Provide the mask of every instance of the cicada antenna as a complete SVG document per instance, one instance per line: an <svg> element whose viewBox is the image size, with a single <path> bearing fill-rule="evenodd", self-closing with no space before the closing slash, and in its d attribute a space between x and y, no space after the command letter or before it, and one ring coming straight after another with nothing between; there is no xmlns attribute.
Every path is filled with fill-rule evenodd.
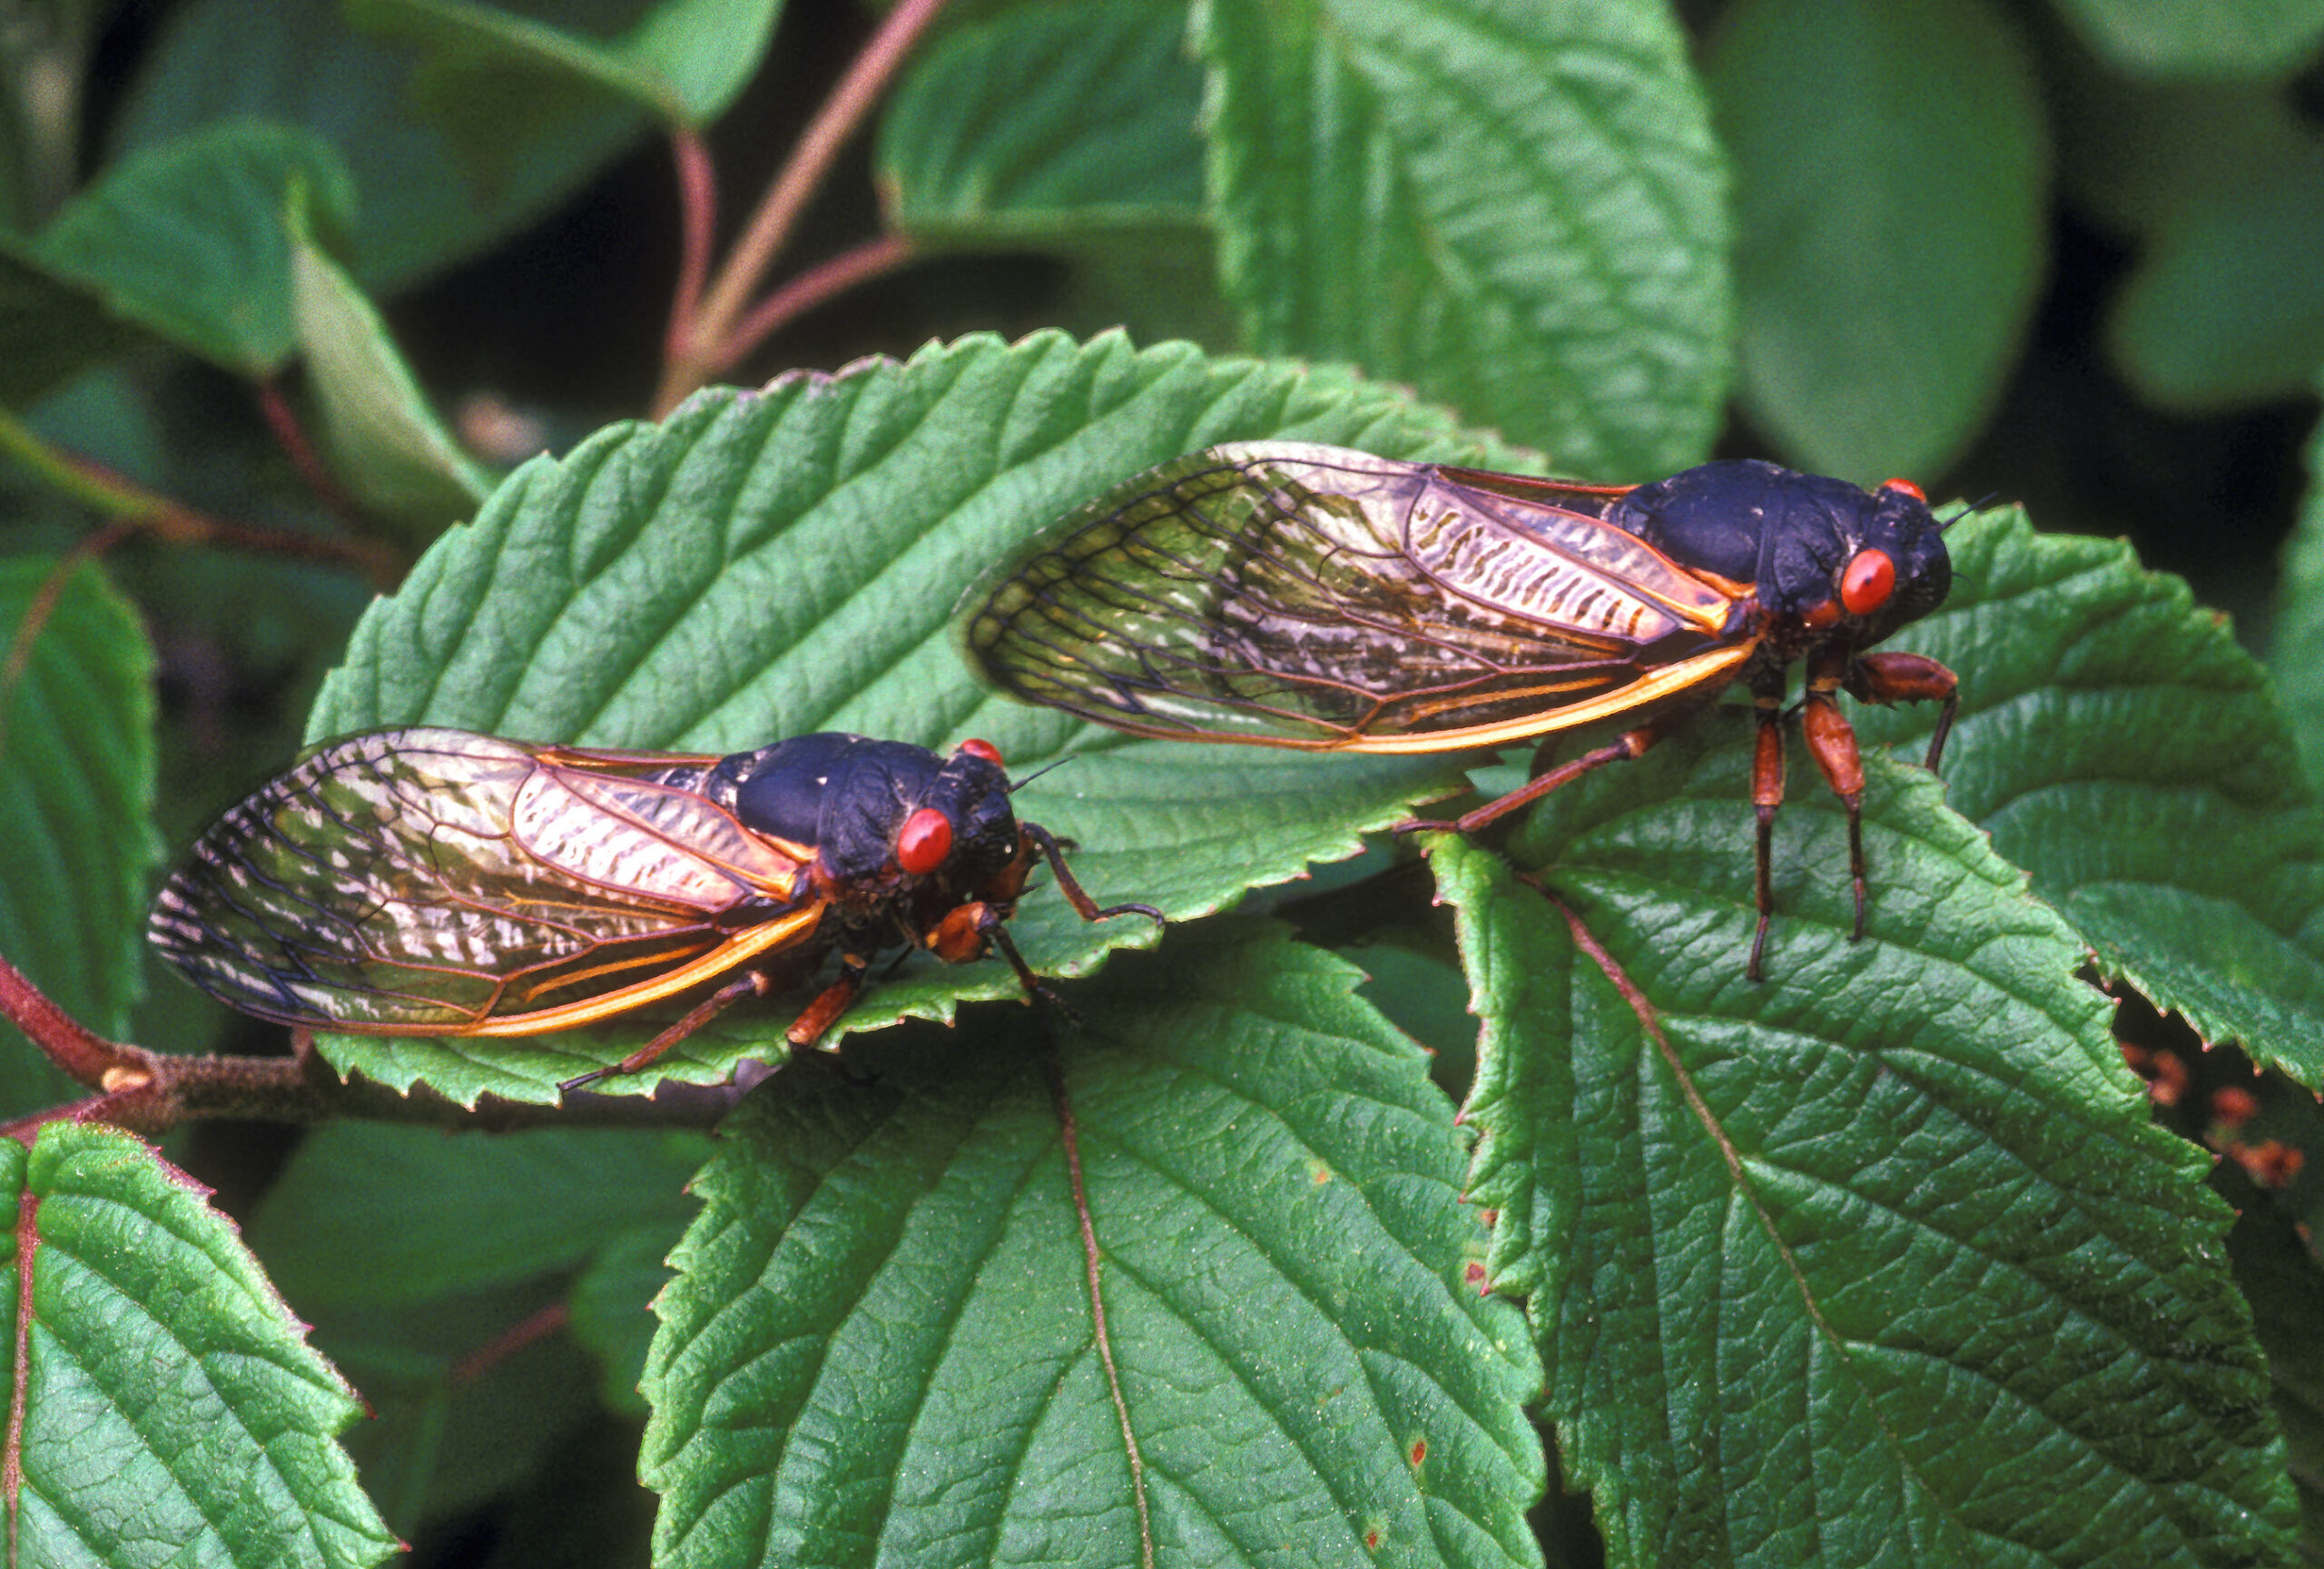
<svg viewBox="0 0 2324 1569"><path fill-rule="evenodd" d="M1048 774L1073 760L1078 754L1068 754L1021 778L1011 780L1008 787L1012 794Z"/></svg>
<svg viewBox="0 0 2324 1569"><path fill-rule="evenodd" d="M1961 509L1950 517L1937 520L1940 534L1966 517L1972 516L1983 510L1994 502L1999 492L1994 491L1974 502L1964 504Z"/></svg>

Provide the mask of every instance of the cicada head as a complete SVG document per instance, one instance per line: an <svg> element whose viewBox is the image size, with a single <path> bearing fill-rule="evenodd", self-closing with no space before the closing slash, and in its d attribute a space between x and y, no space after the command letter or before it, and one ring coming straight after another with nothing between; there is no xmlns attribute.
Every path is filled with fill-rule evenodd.
<svg viewBox="0 0 2324 1569"><path fill-rule="evenodd" d="M967 742L948 759L920 746L838 733L797 737L727 762L740 775L734 790L734 811L745 827L812 849L823 882L837 891L891 887L899 879L966 897L1017 856L1019 837L998 752L983 742Z"/></svg>
<svg viewBox="0 0 2324 1569"><path fill-rule="evenodd" d="M1010 785L997 750L987 742L970 739L945 760L899 830L899 863L908 873L940 876L946 887L964 893L982 891L992 879L1019 858L1022 836L1010 801ZM940 840L944 845L940 856L931 857L929 848ZM917 824L921 843L912 843Z"/></svg>

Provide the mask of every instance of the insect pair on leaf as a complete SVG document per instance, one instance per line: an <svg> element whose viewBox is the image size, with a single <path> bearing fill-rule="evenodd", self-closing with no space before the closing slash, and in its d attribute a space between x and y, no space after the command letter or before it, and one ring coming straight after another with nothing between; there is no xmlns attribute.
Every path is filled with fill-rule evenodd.
<svg viewBox="0 0 2324 1569"><path fill-rule="evenodd" d="M1738 680L1754 699L1757 924L1746 968L1761 976L1771 913L1770 831L1783 792L1782 722L1790 666L1805 662L1807 750L1846 809L1856 937L1864 925L1863 775L1855 736L1835 697L1942 704L1927 761L1935 769L1956 706L1953 673L1919 655L1866 650L1942 602L1951 577L1940 526L1917 488L1893 479L1874 491L1756 461L1709 463L1648 486L1602 487L1395 460L1322 446L1274 443L1215 448L1152 469L1062 519L966 599L960 628L970 662L1000 689L1142 735L1328 751L1429 752L1495 747L1606 720L1638 721L1617 738L1449 823L1404 823L1471 833L1604 764L1638 756ZM310 1028L392 1034L533 1036L722 984L609 1073L641 1069L733 1001L804 984L835 952L840 970L787 1031L793 1045L811 1045L852 1003L882 949L923 947L955 963L1000 949L1030 998L1039 986L1004 928L1039 858L1084 920L1160 913L1142 904L1098 907L1073 878L1052 835L1015 817L997 752L971 740L943 758L917 745L815 735L722 758L541 746L439 729L361 734L317 748L212 826L155 903L153 938L202 988L242 1011Z"/></svg>

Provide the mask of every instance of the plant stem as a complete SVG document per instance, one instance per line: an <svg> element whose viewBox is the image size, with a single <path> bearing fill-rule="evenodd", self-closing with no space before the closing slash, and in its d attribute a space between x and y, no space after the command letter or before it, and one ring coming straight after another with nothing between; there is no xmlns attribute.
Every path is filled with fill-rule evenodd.
<svg viewBox="0 0 2324 1569"><path fill-rule="evenodd" d="M12 413L0 409L0 452L15 457L54 489L113 519L175 545L218 545L354 567L384 591L399 582L407 565L400 554L373 540L343 538L227 522L148 490L103 466L69 455L46 443Z"/></svg>
<svg viewBox="0 0 2324 1569"><path fill-rule="evenodd" d="M541 1125L710 1128L745 1093L745 1087L662 1084L652 1097L576 1092L554 1106L486 1099L468 1108L419 1085L406 1094L359 1078L343 1080L315 1052L306 1031L296 1032L296 1054L289 1057L178 1056L98 1037L60 1008L4 957L0 957L0 1016L14 1023L59 1068L99 1094L0 1124L0 1135L28 1142L41 1126L57 1120L97 1121L154 1137L192 1121L226 1118L308 1123L347 1118L491 1131Z"/></svg>
<svg viewBox="0 0 2324 1569"><path fill-rule="evenodd" d="M677 177L681 233L680 268L664 347L665 364L675 363L686 353L693 336L707 273L715 225L716 192L714 172L707 147L698 133L684 126L672 130L672 147Z"/></svg>
<svg viewBox="0 0 2324 1569"><path fill-rule="evenodd" d="M911 242L902 235L886 235L852 249L807 271L761 301L736 328L709 373L721 374L745 357L773 331L838 293L901 265L914 254Z"/></svg>
<svg viewBox="0 0 2324 1569"><path fill-rule="evenodd" d="M903 59L941 8L945 0L900 0L816 115L769 188L711 284L684 343L669 357L655 403L655 415L665 413L734 356L727 351L735 325L839 151L853 134Z"/></svg>
<svg viewBox="0 0 2324 1569"><path fill-rule="evenodd" d="M323 505L344 523L353 526L361 522L361 510L338 482L307 435L291 405L271 377L261 377L256 385L261 412L271 431L303 482Z"/></svg>

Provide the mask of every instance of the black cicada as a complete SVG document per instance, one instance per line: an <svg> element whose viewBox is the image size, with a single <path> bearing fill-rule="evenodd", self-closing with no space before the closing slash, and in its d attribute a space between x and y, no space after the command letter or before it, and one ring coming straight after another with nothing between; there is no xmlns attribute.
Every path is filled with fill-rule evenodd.
<svg viewBox="0 0 2324 1569"><path fill-rule="evenodd" d="M1771 906L1768 839L1783 790L1782 715L1789 666L1806 661L1807 747L1847 810L1857 936L1864 927L1863 775L1854 732L1833 699L1843 689L1864 701L1938 700L1944 706L1926 760L1935 768L1956 709L1955 676L1934 659L1869 648L1942 602L1952 575L1939 525L1918 488L1893 479L1874 491L1758 461L1715 461L1640 487L1603 487L1392 459L1318 445L1256 443L1217 447L1152 469L1071 514L966 601L961 630L971 664L1002 690L1142 735L1334 751L1416 752L1496 746L1608 719L1634 722L1626 733L1449 824L1404 824L1472 831L1606 763L1637 756L1734 681L1745 683L1756 705L1757 924L1748 971L1759 977Z"/></svg>
<svg viewBox="0 0 2324 1569"><path fill-rule="evenodd" d="M571 1028L724 982L614 1071L637 1071L734 1001L803 982L835 951L839 971L787 1030L794 1046L812 1044L853 1001L881 951L917 946L955 963L1000 949L1031 997L1039 984L1003 928L1039 858L1083 919L1159 913L1139 904L1098 908L1068 871L1054 836L1012 814L1009 783L993 746L971 739L943 758L923 747L841 734L815 734L723 757L536 745L448 729L414 728L359 734L317 747L212 825L158 896L150 922L152 941L200 987L236 1010L310 1029L394 1035L527 1036Z"/></svg>

